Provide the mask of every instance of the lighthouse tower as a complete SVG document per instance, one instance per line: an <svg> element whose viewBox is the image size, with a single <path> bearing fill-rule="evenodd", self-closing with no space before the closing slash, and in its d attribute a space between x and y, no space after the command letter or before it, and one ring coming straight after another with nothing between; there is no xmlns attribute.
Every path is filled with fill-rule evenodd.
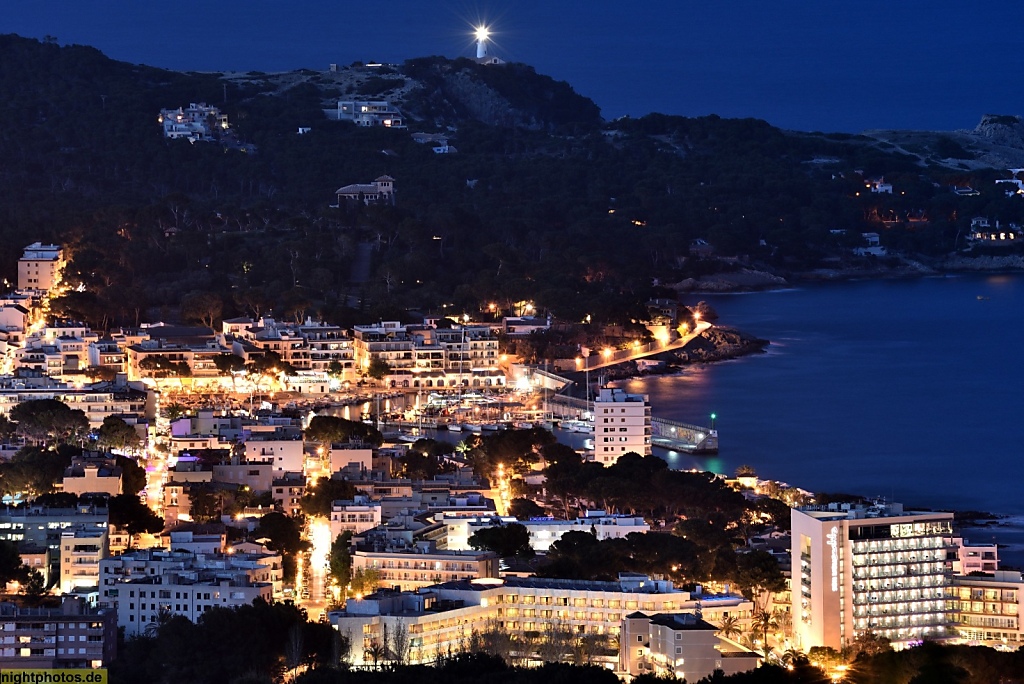
<svg viewBox="0 0 1024 684"><path fill-rule="evenodd" d="M487 43L489 36L489 31L484 25L476 29L475 34L477 41L477 52L476 56L478 60L484 59L487 55Z"/></svg>

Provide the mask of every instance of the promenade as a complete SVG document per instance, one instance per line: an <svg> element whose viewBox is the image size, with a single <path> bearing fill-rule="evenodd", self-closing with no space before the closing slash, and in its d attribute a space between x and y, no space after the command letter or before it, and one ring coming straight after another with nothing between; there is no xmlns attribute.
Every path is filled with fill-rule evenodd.
<svg viewBox="0 0 1024 684"><path fill-rule="evenodd" d="M677 339L664 343L657 341L644 345L639 345L619 350L606 349L586 357L578 357L576 361L576 371L591 371L663 353L680 349L711 327L711 323L704 321L697 323L694 331Z"/></svg>

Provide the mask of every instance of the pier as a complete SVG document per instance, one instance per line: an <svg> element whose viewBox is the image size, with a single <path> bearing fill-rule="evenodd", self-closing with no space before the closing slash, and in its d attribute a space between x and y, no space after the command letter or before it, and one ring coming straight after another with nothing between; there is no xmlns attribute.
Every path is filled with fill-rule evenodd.
<svg viewBox="0 0 1024 684"><path fill-rule="evenodd" d="M718 432L713 428L695 425L651 416L651 444L661 448L693 454L718 454ZM570 385L571 381L546 371L539 371L548 384L554 377L563 381L563 385L558 391L544 390L544 403L545 411L550 412L553 418L578 419L585 414L594 414L594 401L568 396L560 392Z"/></svg>

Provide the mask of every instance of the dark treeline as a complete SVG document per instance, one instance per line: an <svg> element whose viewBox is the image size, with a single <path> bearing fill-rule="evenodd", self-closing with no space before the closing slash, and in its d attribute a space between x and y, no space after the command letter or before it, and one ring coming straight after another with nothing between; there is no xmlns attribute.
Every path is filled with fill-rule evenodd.
<svg viewBox="0 0 1024 684"><path fill-rule="evenodd" d="M898 223L882 237L887 245L934 254L950 250L972 215L1019 221L1024 209L992 184L997 172L959 172L925 166L857 136L787 133L756 120L691 119L658 115L602 123L586 98L520 64L488 70L464 60L413 59L388 79L416 78L424 85L409 96L409 107L436 125L453 127L458 155L437 155L411 140L409 131L366 129L327 120L321 111L333 102L313 77L283 91L259 74L225 80L214 74L178 73L112 61L94 49L2 36L0 40L0 158L7 160L0 170L0 274L11 281L21 246L38 239L67 243L72 258L67 280L86 289L53 303L56 311L101 328L152 317L194 320L273 312L280 318L328 317L343 324L448 304L449 310L474 312L490 301L507 311L515 301L530 299L564 319L627 323L638 316L637 302L650 295L653 278L669 283L724 266L687 256L692 239L706 239L723 254L747 254L752 265L783 271L817 266L826 257L848 253L862 230L881 230L879 221L926 214L929 225ZM256 147L245 153L235 145L164 140L157 122L158 110L204 101L224 109L237 139ZM385 172L397 178L397 206L330 209L334 190L347 183L366 182ZM510 121L484 119L481 105L455 87L460 82L516 109ZM868 176L884 175L900 192L881 196L867 192L856 169ZM370 281L350 284L354 262L369 253ZM981 189L980 196L958 197L947 188L954 183ZM180 306L199 291L211 296L202 307ZM306 136L295 133L300 124L313 127Z"/></svg>

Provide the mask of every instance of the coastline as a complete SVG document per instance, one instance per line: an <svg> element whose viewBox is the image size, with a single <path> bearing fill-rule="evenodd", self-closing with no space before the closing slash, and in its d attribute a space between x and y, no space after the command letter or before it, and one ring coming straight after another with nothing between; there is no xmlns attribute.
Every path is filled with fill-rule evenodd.
<svg viewBox="0 0 1024 684"><path fill-rule="evenodd" d="M1024 274L1024 255L988 255L968 256L956 254L937 258L883 257L865 265L838 265L834 268L819 268L806 271L776 272L754 269L743 269L733 272L722 272L683 280L667 286L682 295L749 293L787 289L808 283L839 282L863 280L910 279L923 277L946 276L965 274Z"/></svg>

